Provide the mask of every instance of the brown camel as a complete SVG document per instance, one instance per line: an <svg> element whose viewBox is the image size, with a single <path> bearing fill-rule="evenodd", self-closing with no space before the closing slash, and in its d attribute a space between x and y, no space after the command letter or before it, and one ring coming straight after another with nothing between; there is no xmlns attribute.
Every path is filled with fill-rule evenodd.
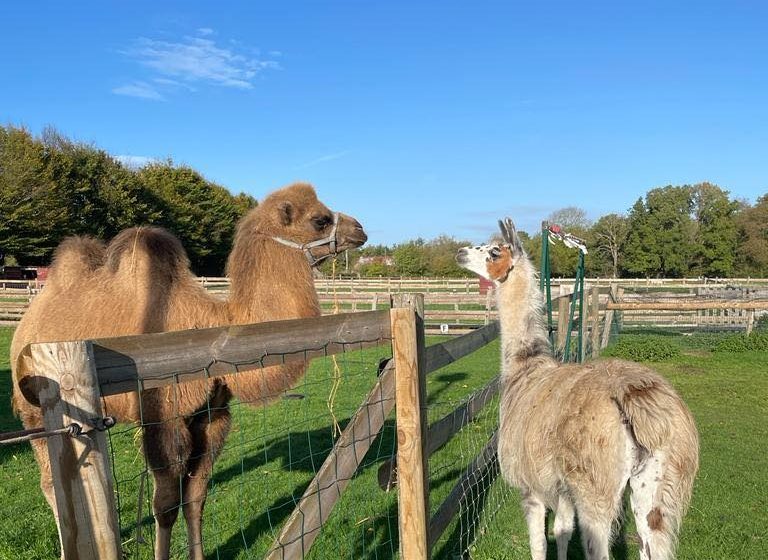
<svg viewBox="0 0 768 560"><path fill-rule="evenodd" d="M311 266L337 252L362 245L368 239L359 222L348 216L331 211L317 199L314 189L309 184L295 184L271 194L240 221L226 268L232 286L226 302L209 295L190 272L188 259L178 239L161 228L147 227L131 228L120 233L107 245L90 238L69 238L56 249L46 287L33 302L15 332L11 347L11 360L14 377L13 405L26 428L42 427L40 409L23 398L18 382L32 371L25 345L36 342L95 338L319 316L320 312ZM263 405L300 380L306 368L302 364L275 367L164 388L107 397L103 400L106 413L126 422L143 423L143 449L154 478L153 510L156 522L155 559L168 559L172 527L181 505L186 522L190 559L202 560L202 513L213 463L221 449L230 428L229 400L234 396L244 402ZM48 502L56 513L47 447L40 439L32 443L41 471L41 486Z"/></svg>
<svg viewBox="0 0 768 560"><path fill-rule="evenodd" d="M501 330L502 368L498 454L501 473L509 483L521 489L533 560L544 560L546 554L545 508L556 510L554 525L558 560L565 560L576 512L587 560L608 560L611 533L621 513L623 495L628 482L631 488L631 503L639 537L641 560L667 560L673 556L678 530L689 503L698 464L698 434L691 412L666 379L645 366L621 360L598 360L581 364L560 364L553 358L543 319L543 301L535 271L510 220L500 222L504 244L461 248L456 259L461 266L495 282Z"/></svg>

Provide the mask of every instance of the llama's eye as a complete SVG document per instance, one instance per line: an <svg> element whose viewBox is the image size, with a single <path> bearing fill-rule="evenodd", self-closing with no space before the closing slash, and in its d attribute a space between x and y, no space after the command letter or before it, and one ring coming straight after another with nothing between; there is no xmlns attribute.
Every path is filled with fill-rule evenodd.
<svg viewBox="0 0 768 560"><path fill-rule="evenodd" d="M489 254L491 258L495 260L501 256L501 252L498 247L494 247L490 249Z"/></svg>

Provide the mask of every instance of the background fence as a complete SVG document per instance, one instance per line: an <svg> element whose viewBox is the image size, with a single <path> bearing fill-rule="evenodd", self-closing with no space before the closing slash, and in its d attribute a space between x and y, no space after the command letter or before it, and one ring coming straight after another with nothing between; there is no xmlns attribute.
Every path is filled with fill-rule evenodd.
<svg viewBox="0 0 768 560"><path fill-rule="evenodd" d="M654 309L626 308L621 315L624 326L735 330L744 329L765 314L744 308L715 307L695 309L685 309L677 304L698 300L709 302L744 302L768 299L768 279L609 279L596 278L585 280L585 291L599 286L601 295L601 313L604 313L610 287L615 286L623 302L669 304L666 309L658 306ZM317 279L316 286L324 313L336 311L349 312L387 309L392 295L399 293L423 293L425 304L425 326L428 333L464 334L497 319L493 293L476 279L454 279L430 278L410 279L388 278L359 279ZM23 315L30 301L43 286L35 281L0 281L0 323L13 324ZM211 292L226 296L229 286L227 278L201 278L200 282ZM552 279L553 297L573 292L573 279ZM556 304L554 312L557 317L559 308Z"/></svg>

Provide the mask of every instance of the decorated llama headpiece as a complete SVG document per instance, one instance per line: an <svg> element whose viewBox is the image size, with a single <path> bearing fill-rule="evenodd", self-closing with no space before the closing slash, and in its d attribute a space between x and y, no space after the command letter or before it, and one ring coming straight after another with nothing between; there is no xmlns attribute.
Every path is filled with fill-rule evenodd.
<svg viewBox="0 0 768 560"><path fill-rule="evenodd" d="M504 282L520 259L526 255L514 225L510 218L498 221L504 243L500 244L488 244L476 246L465 247L459 250L456 257L457 263L462 267L474 272L480 276L499 284Z"/></svg>

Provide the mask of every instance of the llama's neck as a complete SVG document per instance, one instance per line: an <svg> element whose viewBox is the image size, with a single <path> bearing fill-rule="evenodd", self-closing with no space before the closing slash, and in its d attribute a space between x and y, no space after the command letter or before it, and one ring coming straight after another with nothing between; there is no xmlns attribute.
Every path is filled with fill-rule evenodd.
<svg viewBox="0 0 768 560"><path fill-rule="evenodd" d="M228 262L227 269L231 284L228 304L233 322L237 324L244 324L272 320L277 320L319 316L320 312L312 271L305 256L301 251L284 246L265 236L257 236L249 239L236 241Z"/></svg>
<svg viewBox="0 0 768 560"><path fill-rule="evenodd" d="M543 298L538 287L538 280L534 267L527 257L523 256L516 265L505 282L496 287L497 304L500 320L502 352L502 378L515 378L526 375L533 364L551 361L551 349L543 319Z"/></svg>

